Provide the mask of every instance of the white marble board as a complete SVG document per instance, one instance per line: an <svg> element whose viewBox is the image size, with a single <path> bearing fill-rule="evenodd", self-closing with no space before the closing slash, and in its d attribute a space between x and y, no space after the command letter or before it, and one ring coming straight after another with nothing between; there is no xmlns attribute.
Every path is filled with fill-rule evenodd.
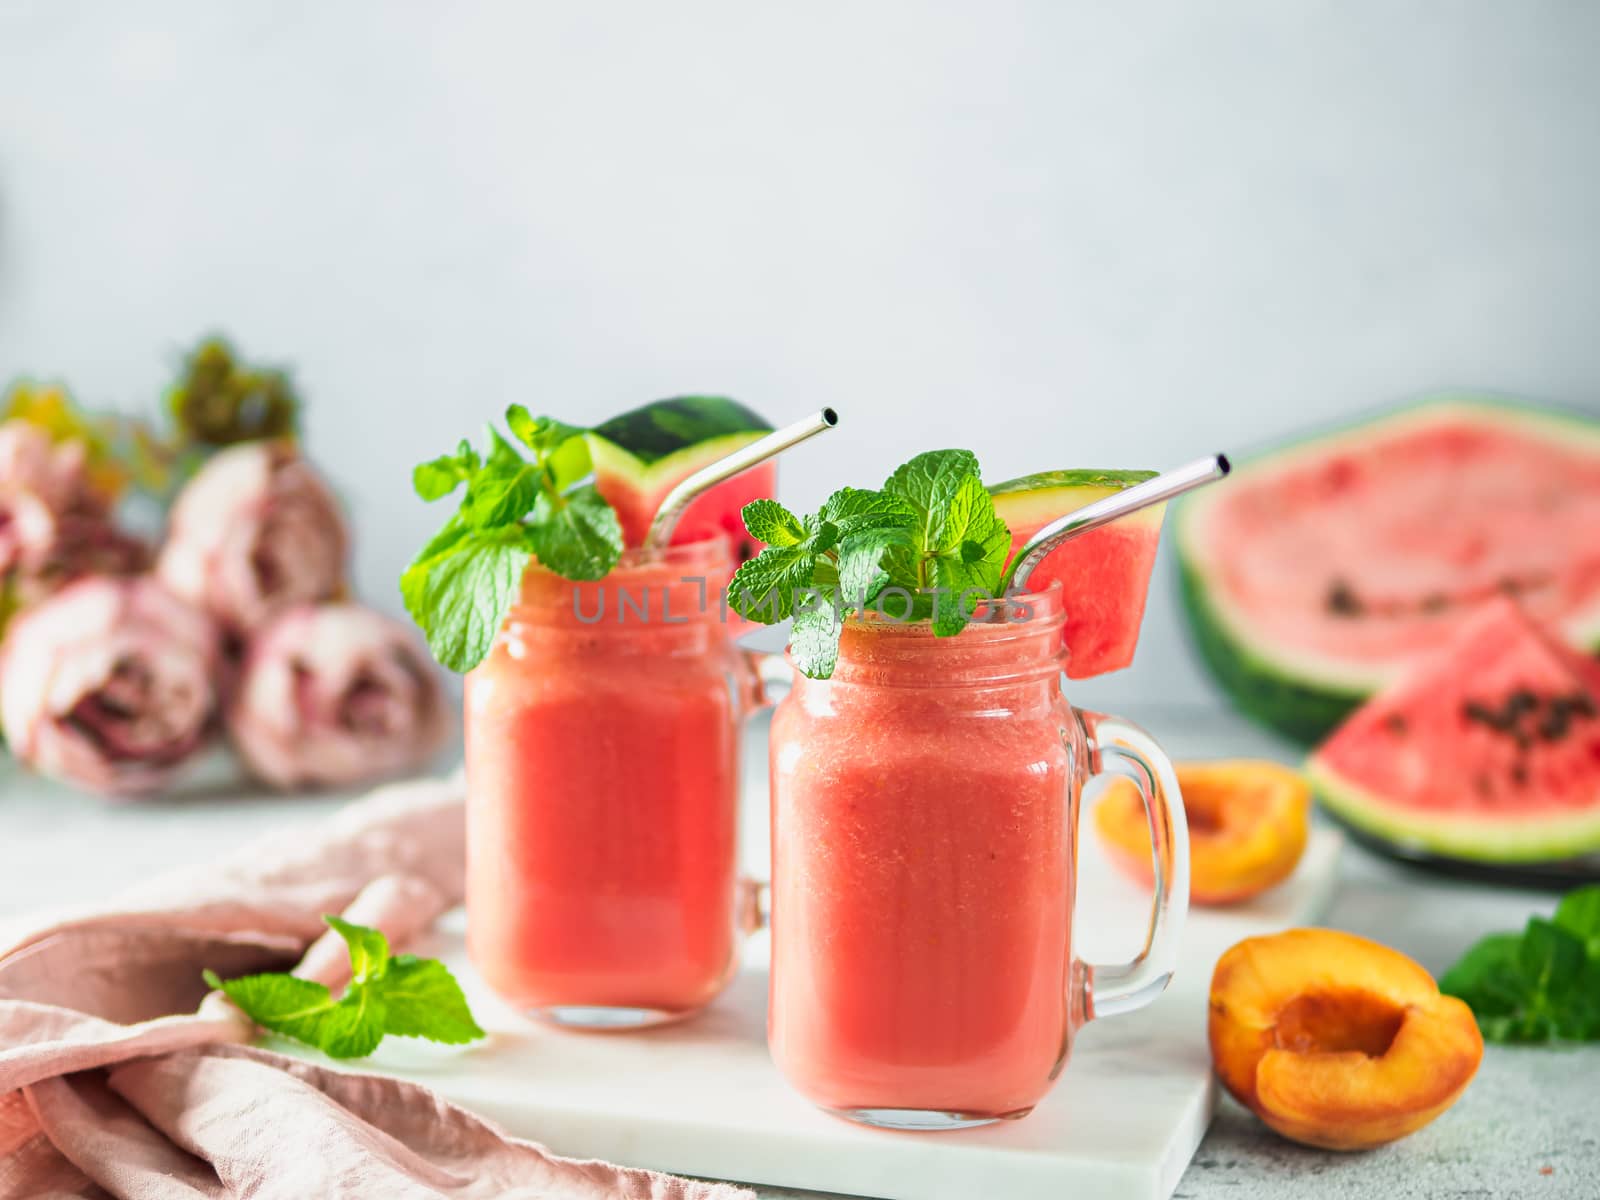
<svg viewBox="0 0 1600 1200"><path fill-rule="evenodd" d="M462 980L489 1041L460 1051L391 1038L362 1067L424 1082L458 1103L560 1153L688 1174L897 1200L1168 1200L1204 1133L1216 1101L1204 1035L1205 992L1216 957L1239 938L1314 921L1332 895L1340 835L1319 828L1293 880L1248 904L1227 910L1197 910L1189 920L1179 973L1167 994L1143 1012L1093 1023L1081 1032L1063 1077L1034 1113L1021 1121L957 1132L913 1134L871 1130L822 1114L786 1087L765 1047L766 939L751 940L742 973L710 1010L690 1022L640 1034L583 1034L557 1031L526 1020L495 999L464 957L462 913L453 913L417 952L443 956ZM1126 957L1139 941L1149 908L1141 889L1112 872L1087 829L1079 842L1083 859L1077 928L1083 957L1105 961Z"/></svg>

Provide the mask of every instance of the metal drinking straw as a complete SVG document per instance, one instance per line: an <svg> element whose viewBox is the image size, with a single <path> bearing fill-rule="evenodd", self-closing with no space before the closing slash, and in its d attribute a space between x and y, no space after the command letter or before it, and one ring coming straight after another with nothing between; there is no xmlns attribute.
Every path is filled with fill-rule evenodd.
<svg viewBox="0 0 1600 1200"><path fill-rule="evenodd" d="M1047 556L1064 542L1148 507L1161 503L1225 477L1232 467L1225 455L1219 454L1195 461L1073 511L1039 529L1019 550L1002 591L1023 591L1032 573Z"/></svg>
<svg viewBox="0 0 1600 1200"><path fill-rule="evenodd" d="M832 408L823 408L814 414L775 431L710 464L686 478L668 493L654 517L643 543L645 549L660 549L668 544L679 520L690 503L710 488L749 469L806 440L836 426L839 418Z"/></svg>

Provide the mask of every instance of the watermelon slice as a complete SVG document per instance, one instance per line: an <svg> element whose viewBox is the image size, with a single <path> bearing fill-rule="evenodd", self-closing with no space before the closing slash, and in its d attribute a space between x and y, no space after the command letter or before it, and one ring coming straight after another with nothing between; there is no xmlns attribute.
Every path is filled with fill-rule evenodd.
<svg viewBox="0 0 1600 1200"><path fill-rule="evenodd" d="M1358 710L1309 760L1308 775L1322 803L1353 826L1407 849L1474 861L1501 863L1550 861L1600 850L1600 663L1571 649L1533 623L1513 600L1503 597L1483 603L1442 648L1413 666L1403 679Z"/></svg>
<svg viewBox="0 0 1600 1200"><path fill-rule="evenodd" d="M1300 741L1316 741L1361 703L1402 676L1408 666L1453 640L1463 621L1496 596L1514 593L1531 616L1573 645L1600 645L1600 419L1478 397L1443 397L1260 456L1179 506L1175 529L1187 614L1201 656L1241 710Z"/></svg>
<svg viewBox="0 0 1600 1200"><path fill-rule="evenodd" d="M1133 659L1158 545L1165 505L1149 508L1063 544L1036 568L1028 586L1042 590L1058 580L1063 586L1067 616L1065 637L1068 653L1066 673L1073 678L1086 678L1126 667ZM1151 471L1061 470L1031 475L990 487L997 512L1013 534L1013 555L1039 528L1064 515L1156 475Z"/></svg>
<svg viewBox="0 0 1600 1200"><path fill-rule="evenodd" d="M657 511L670 490L694 472L770 432L773 427L752 410L726 397L687 396L653 402L610 419L587 434L599 492L617 512L627 546L640 546ZM771 460L718 485L694 501L683 514L671 540L675 544L697 541L723 532L733 540L742 562L760 549L746 534L740 514L748 501L775 496L777 464Z"/></svg>

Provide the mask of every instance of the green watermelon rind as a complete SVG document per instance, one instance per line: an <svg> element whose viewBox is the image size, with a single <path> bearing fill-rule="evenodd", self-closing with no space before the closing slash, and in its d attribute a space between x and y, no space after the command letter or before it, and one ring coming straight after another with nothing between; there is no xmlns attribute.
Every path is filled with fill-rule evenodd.
<svg viewBox="0 0 1600 1200"><path fill-rule="evenodd" d="M1041 472L995 484L986 489L994 496L1049 490L1088 487L1097 487L1123 489L1156 477L1156 471L1142 470L1066 469Z"/></svg>
<svg viewBox="0 0 1600 1200"><path fill-rule="evenodd" d="M1578 857L1600 849L1600 803L1586 812L1547 816L1521 809L1494 820L1458 811L1423 811L1402 807L1345 778L1314 754L1306 765L1306 776L1319 802L1348 824L1398 847L1485 864L1548 862Z"/></svg>
<svg viewBox="0 0 1600 1200"><path fill-rule="evenodd" d="M658 474L666 464L691 451L702 451L705 446L720 445L732 450L773 429L770 423L745 405L726 397L695 395L658 400L612 418L588 431L591 444L599 442L629 456L638 466L628 474Z"/></svg>
<svg viewBox="0 0 1600 1200"><path fill-rule="evenodd" d="M1089 489L1103 490L1109 493L1126 489L1155 477L1157 472L1145 470L1067 469L1042 472L1010 480L988 487L997 512L1016 536L1018 532L1014 519L1030 502L1039 506L1039 511L1030 514L1032 524L1042 526L1041 514L1047 512L1051 521L1091 502L1080 499L1058 510L1045 502L1057 494ZM1159 530L1164 519L1166 504L1158 504L1129 515L1118 522Z"/></svg>
<svg viewBox="0 0 1600 1200"><path fill-rule="evenodd" d="M1349 713L1393 680L1393 673L1356 670L1294 651L1261 646L1217 602L1219 591L1206 585L1207 573L1193 545L1195 531L1220 493L1203 491L1178 503L1174 527L1182 603L1192 644L1219 684L1243 714L1301 744L1311 745L1335 728ZM1365 437L1375 428L1392 429L1408 420L1425 421L1448 409L1481 414L1559 440L1575 436L1600 444L1600 420L1575 410L1536 406L1515 398L1483 393L1442 393L1323 430L1236 461L1236 465L1283 464L1328 453L1341 439ZM1564 631L1581 645L1600 650L1600 613L1577 619Z"/></svg>
<svg viewBox="0 0 1600 1200"><path fill-rule="evenodd" d="M734 433L691 444L677 451L646 463L621 446L591 432L588 436L591 459L598 474L628 481L629 485L641 494L650 495L684 478L701 468L728 455L763 436L766 431L757 430L744 433Z"/></svg>
<svg viewBox="0 0 1600 1200"><path fill-rule="evenodd" d="M1301 744L1311 745L1341 722L1369 697L1366 691L1304 685L1284 666L1264 657L1231 633L1209 602L1197 574L1186 561L1179 560L1180 586L1194 648L1235 706L1243 714Z"/></svg>

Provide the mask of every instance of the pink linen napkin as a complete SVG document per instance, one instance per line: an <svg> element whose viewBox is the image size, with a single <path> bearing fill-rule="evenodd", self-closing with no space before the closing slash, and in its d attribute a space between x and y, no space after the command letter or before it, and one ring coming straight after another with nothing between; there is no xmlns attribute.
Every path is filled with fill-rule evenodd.
<svg viewBox="0 0 1600 1200"><path fill-rule="evenodd" d="M337 988L348 980L344 945L320 920L325 912L381 928L396 945L426 928L463 896L464 855L461 784L454 780L391 785L348 807L309 836L303 830L263 842L219 863L167 876L124 893L111 908L33 918L0 927L0 1200L70 1197L129 1200L304 1200L315 1197L589 1200L751 1200L748 1190L563 1157L513 1137L420 1086L384 1077L336 1071L250 1047L255 1030L219 993L209 995L199 973L207 966L225 976L286 968Z"/></svg>

